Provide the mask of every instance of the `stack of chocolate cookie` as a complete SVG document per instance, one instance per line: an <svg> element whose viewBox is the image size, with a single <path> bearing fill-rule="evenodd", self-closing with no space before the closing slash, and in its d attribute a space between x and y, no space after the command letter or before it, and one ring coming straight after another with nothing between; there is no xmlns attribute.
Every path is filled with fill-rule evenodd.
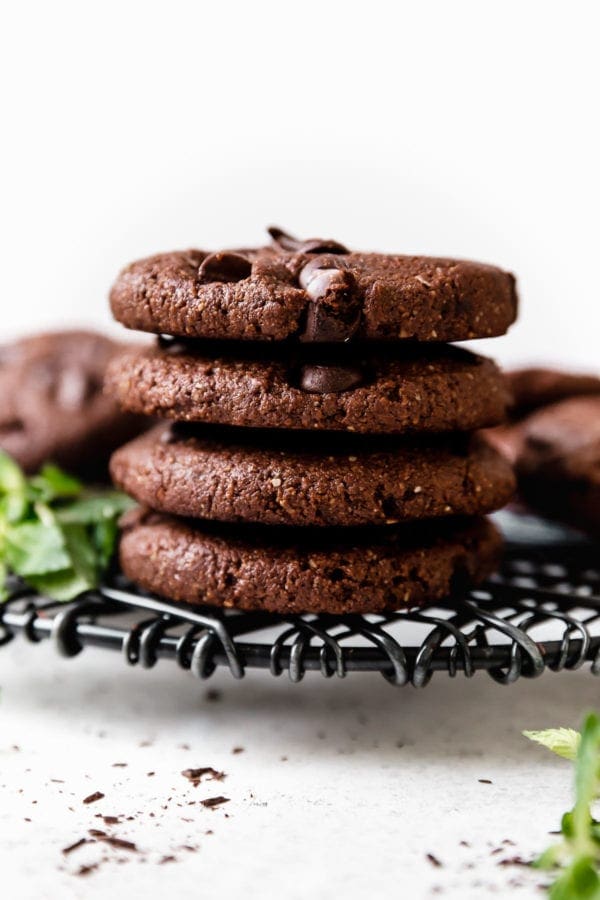
<svg viewBox="0 0 600 900"><path fill-rule="evenodd" d="M274 228L270 247L205 254L198 250L160 255L134 263L121 273L110 295L113 314L125 326L160 335L156 346L127 352L111 364L107 387L126 410L172 421L123 447L112 458L113 481L144 505L124 525L120 553L123 571L142 586L174 600L282 612L368 612L412 606L444 597L456 588L481 581L496 564L501 538L483 515L505 504L515 487L510 465L472 432L503 421L507 398L501 374L492 361L444 343L503 334L516 316L516 297L513 276L493 267L464 261L351 252L334 240L298 241Z"/></svg>

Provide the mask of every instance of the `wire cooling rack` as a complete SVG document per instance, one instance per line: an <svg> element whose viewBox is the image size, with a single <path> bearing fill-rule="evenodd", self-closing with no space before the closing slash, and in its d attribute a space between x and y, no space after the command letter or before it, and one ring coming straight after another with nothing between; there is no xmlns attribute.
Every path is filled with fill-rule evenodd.
<svg viewBox="0 0 600 900"><path fill-rule="evenodd" d="M58 604L39 596L16 581L11 584L11 597L0 609L0 647L20 633L33 644L49 638L63 656L74 657L88 645L120 652L128 664L150 669L160 660L171 660L200 679L206 679L219 667L227 667L234 678L242 678L248 669L267 669L276 677L286 671L293 682L299 682L308 671L317 671L326 677L376 671L394 685L425 686L435 672L462 673L469 678L480 669L502 684L511 684L520 677L537 678L546 668L555 671L576 669L588 661L593 674L600 674L600 548L571 533L528 517L502 514L498 520L508 539L502 567L484 586L426 608L379 615L276 615L264 613L239 613L207 607L178 606L141 591L118 576L99 590L85 594L69 604Z"/></svg>

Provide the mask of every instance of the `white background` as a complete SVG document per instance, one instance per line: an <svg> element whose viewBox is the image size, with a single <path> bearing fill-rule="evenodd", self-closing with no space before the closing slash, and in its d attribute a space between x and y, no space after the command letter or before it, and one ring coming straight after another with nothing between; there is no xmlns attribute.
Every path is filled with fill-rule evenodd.
<svg viewBox="0 0 600 900"><path fill-rule="evenodd" d="M263 240L263 226L273 222L304 236L331 236L355 247L454 255L495 262L517 273L523 299L520 325L484 350L509 363L543 360L598 370L598 254L599 240L598 33L595 2L480 2L219 2L6 3L0 29L2 337L47 327L92 323L110 329L105 294L119 267L131 259L162 249L249 244ZM394 690L374 677L324 683L317 676L293 688L264 674L239 685L219 675L223 703L207 705L201 686L165 665L150 673L128 671L94 651L70 663L20 643L0 652L0 872L15 898L213 896L226 898L429 897L440 884L446 897L539 896L537 873L522 872L523 887L509 887L523 870L499 867L491 851L506 837L528 858L545 846L570 798L570 768L524 742L520 729L579 723L583 710L597 704L597 684L588 673L554 675L501 690L482 676L467 684L438 676L426 691ZM99 812L138 816L116 832L141 844L147 864L106 864L86 881L70 874L82 862L102 856L97 845L63 861L59 850L99 823L80 799L97 788L108 795ZM164 796L195 797L179 773L186 765L224 767L229 814L163 812ZM198 855L177 851L178 864L156 866L162 855L185 841L201 845ZM437 851L445 868L433 869L424 853ZM162 829L144 814L162 815ZM122 757L129 769L111 768ZM247 751L232 757L236 743Z"/></svg>
<svg viewBox="0 0 600 900"><path fill-rule="evenodd" d="M263 226L275 222L298 234L332 236L354 247L463 256L501 264L518 274L522 300L521 321L504 340L479 347L507 362L541 360L597 368L600 177L598 29L595 2L421 0L412 2L215 2L106 2L94 4L57 1L7 4L1 32L2 138L2 313L6 335L50 325L93 322L109 328L105 294L118 269L131 259L159 250L245 244L264 240Z"/></svg>

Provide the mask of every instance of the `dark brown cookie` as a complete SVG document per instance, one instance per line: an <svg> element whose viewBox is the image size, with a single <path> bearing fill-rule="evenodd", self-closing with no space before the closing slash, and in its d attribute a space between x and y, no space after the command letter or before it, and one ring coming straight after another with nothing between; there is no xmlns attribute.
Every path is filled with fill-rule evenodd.
<svg viewBox="0 0 600 900"><path fill-rule="evenodd" d="M328 349L323 363L313 356L290 359L290 350L278 344L268 348L240 344L218 349L205 344L195 350L145 348L127 353L110 364L106 387L126 410L178 420L267 428L341 430L371 433L391 433L465 431L498 423L504 419L507 396L501 373L492 361L455 347L387 346L339 354L336 362Z"/></svg>
<svg viewBox="0 0 600 900"><path fill-rule="evenodd" d="M121 412L114 401L103 393L103 380L108 360L125 347L99 334L80 331L43 333L0 348L0 447L9 453L28 472L37 470L45 461L52 461L74 471L96 474L104 470L113 449L148 427L148 421Z"/></svg>
<svg viewBox="0 0 600 900"><path fill-rule="evenodd" d="M565 371L545 368L524 368L505 373L509 390L513 397L511 413L514 418L520 418L529 412L541 407L549 405L570 397L589 395L600 395L600 377L591 374L571 373Z"/></svg>
<svg viewBox="0 0 600 900"><path fill-rule="evenodd" d="M131 264L121 272L109 296L114 317L131 329L196 338L277 341L292 339L308 342L343 342L351 339L380 340L457 341L503 334L516 318L517 298L513 276L495 267L474 262L423 257L351 252L333 240L297 241L272 228L273 246L258 249L209 253L198 250L161 254Z"/></svg>
<svg viewBox="0 0 600 900"><path fill-rule="evenodd" d="M523 424L523 445L517 460L517 470L520 494L530 506L543 514L572 524L596 535L600 535L600 396L572 398L550 406L531 415Z"/></svg>
<svg viewBox="0 0 600 900"><path fill-rule="evenodd" d="M570 397L600 395L600 377L591 374L571 373L561 370L542 368L524 368L503 373L511 400L509 406L509 422L502 425L485 431L485 439L509 460L514 463L522 451L528 416L536 410Z"/></svg>
<svg viewBox="0 0 600 900"><path fill-rule="evenodd" d="M336 614L373 612L415 606L447 596L455 587L480 583L495 568L501 544L500 536L489 520L477 519L451 523L340 530L280 529L264 526L218 526L213 523L192 523L160 514L138 511L126 520L120 546L121 565L126 575L146 589L176 601L282 613L323 612Z"/></svg>
<svg viewBox="0 0 600 900"><path fill-rule="evenodd" d="M349 526L367 524L381 524L451 515L481 515L503 506L512 496L515 486L512 468L501 456L478 439L457 438L411 444L396 438L377 439L300 432L295 434L220 430L209 427L192 430L175 427L159 428L118 449L111 459L111 474L115 483L145 506L176 515L233 522L245 521L276 525Z"/></svg>

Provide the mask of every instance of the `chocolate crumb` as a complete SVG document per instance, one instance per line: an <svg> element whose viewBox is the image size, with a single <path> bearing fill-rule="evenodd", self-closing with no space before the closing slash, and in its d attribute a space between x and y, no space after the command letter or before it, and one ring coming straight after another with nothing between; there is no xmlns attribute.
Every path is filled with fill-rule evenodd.
<svg viewBox="0 0 600 900"><path fill-rule="evenodd" d="M245 747L237 746L232 749L232 754L238 754L244 752Z"/></svg>
<svg viewBox="0 0 600 900"><path fill-rule="evenodd" d="M123 762L117 762L112 764L112 767L127 767L128 765L127 763Z"/></svg>
<svg viewBox="0 0 600 900"><path fill-rule="evenodd" d="M89 843L88 838L82 838L70 845L62 849L62 854L67 855L85 844Z"/></svg>
<svg viewBox="0 0 600 900"><path fill-rule="evenodd" d="M203 806L207 808L214 808L225 803L230 802L230 798L227 798L223 796L217 796L216 797L212 797L199 801Z"/></svg>
<svg viewBox="0 0 600 900"><path fill-rule="evenodd" d="M508 858L500 860L497 863L498 866L527 866L527 867L531 865L531 861L526 860L519 856Z"/></svg>
<svg viewBox="0 0 600 900"><path fill-rule="evenodd" d="M85 804L90 804L102 799L106 796L101 791L97 791L84 798L82 802Z"/></svg>
<svg viewBox="0 0 600 900"><path fill-rule="evenodd" d="M214 689L210 689L206 692L205 699L209 702L219 702L222 698L222 694L220 690Z"/></svg>
<svg viewBox="0 0 600 900"><path fill-rule="evenodd" d="M165 855L167 856L163 856L159 862L160 865L177 861L175 856L173 855Z"/></svg>
<svg viewBox="0 0 600 900"><path fill-rule="evenodd" d="M147 777L151 777L155 775L155 772L153 771L151 771L147 773Z"/></svg>
<svg viewBox="0 0 600 900"><path fill-rule="evenodd" d="M489 779L480 778L479 780L478 778L478 782L484 784L492 784L493 782Z"/></svg>
<svg viewBox="0 0 600 900"><path fill-rule="evenodd" d="M117 816L107 815L106 816L102 816L104 823L108 825L112 825L119 824L119 819Z"/></svg>
<svg viewBox="0 0 600 900"><path fill-rule="evenodd" d="M210 766L208 767L191 768L181 771L182 776L186 778L196 787L201 783L202 779L206 774L212 776L207 780L218 781L223 781L227 777L225 773L217 770Z"/></svg>
<svg viewBox="0 0 600 900"><path fill-rule="evenodd" d="M426 853L426 859L435 867L442 867L442 862L436 857L431 853Z"/></svg>
<svg viewBox="0 0 600 900"><path fill-rule="evenodd" d="M137 847L135 843L118 837L109 835L105 832L97 829L90 829L89 834L97 840L107 844L114 848L125 849L133 852L137 852Z"/></svg>
<svg viewBox="0 0 600 900"><path fill-rule="evenodd" d="M82 876L86 876L99 868L99 864L97 863L86 865L81 865L77 871L75 875Z"/></svg>

